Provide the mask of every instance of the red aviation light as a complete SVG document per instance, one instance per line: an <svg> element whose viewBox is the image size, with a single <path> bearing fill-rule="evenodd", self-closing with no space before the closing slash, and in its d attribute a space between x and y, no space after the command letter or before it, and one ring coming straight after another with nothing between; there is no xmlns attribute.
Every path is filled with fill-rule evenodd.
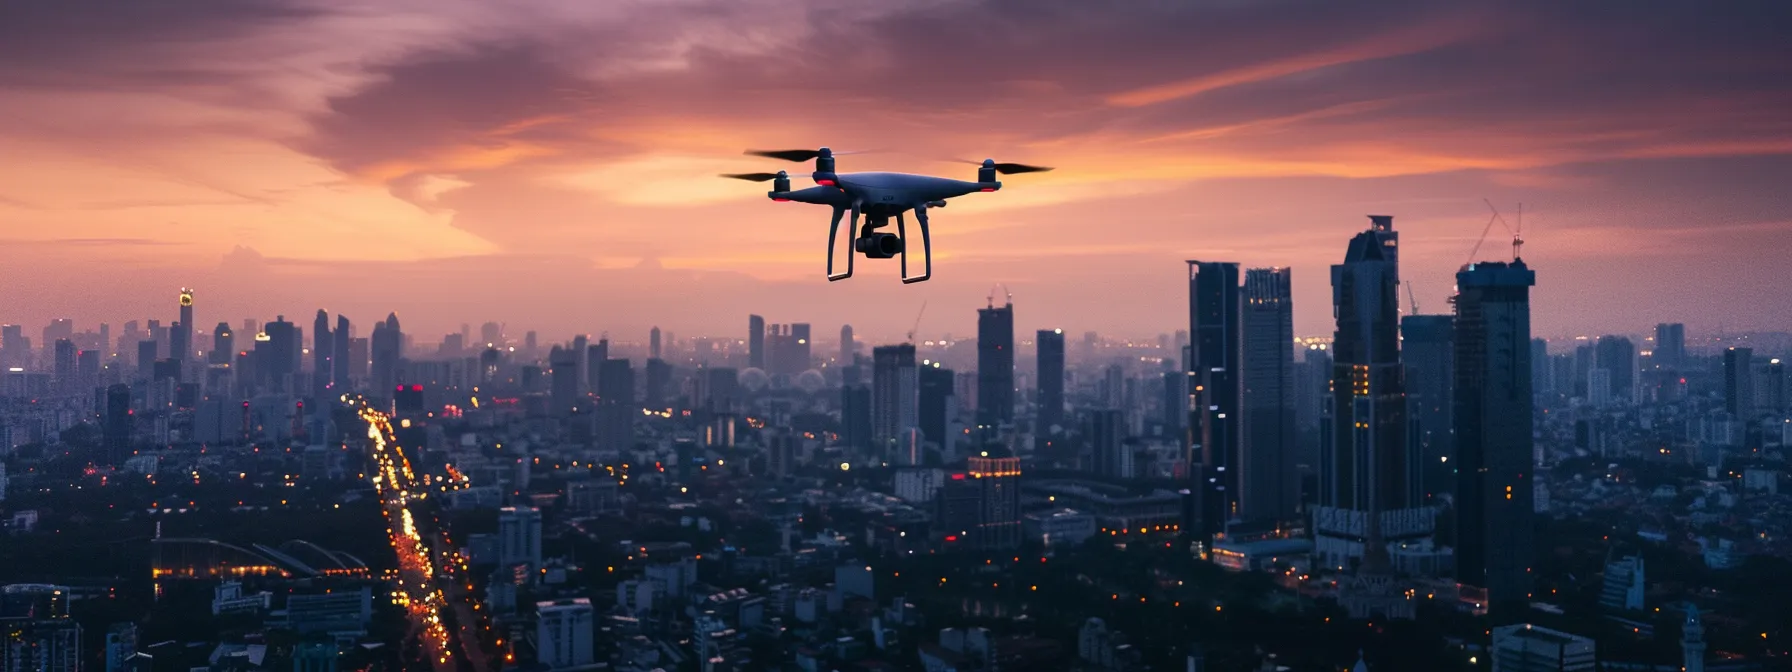
<svg viewBox="0 0 1792 672"><path fill-rule="evenodd" d="M791 199L785 198L772 198L776 202L791 202Z"/></svg>
<svg viewBox="0 0 1792 672"><path fill-rule="evenodd" d="M836 181L832 179L819 179L815 182L821 186L837 186Z"/></svg>
<svg viewBox="0 0 1792 672"><path fill-rule="evenodd" d="M987 187L980 190L980 191L985 193L994 192L996 191L996 188L991 187Z"/></svg>

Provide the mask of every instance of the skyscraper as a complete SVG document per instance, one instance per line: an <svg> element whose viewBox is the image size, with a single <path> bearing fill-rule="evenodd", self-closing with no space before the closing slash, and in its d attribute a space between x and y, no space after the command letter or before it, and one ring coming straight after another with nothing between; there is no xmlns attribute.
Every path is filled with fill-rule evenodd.
<svg viewBox="0 0 1792 672"><path fill-rule="evenodd" d="M1685 345L1685 326L1680 323L1661 323L1656 326L1655 335L1656 342L1653 350L1652 360L1656 366L1664 369L1679 370L1685 363L1686 356Z"/></svg>
<svg viewBox="0 0 1792 672"><path fill-rule="evenodd" d="M986 455L968 458L967 473L980 490L976 527L972 531L972 540L977 547L985 549L1007 549L1017 547L1021 542L1020 476L1020 458Z"/></svg>
<svg viewBox="0 0 1792 672"><path fill-rule="evenodd" d="M634 400L634 375L630 361L626 359L601 359L598 387L599 400L598 405L597 430L598 448L605 450L624 450L632 447L634 442L633 423L641 412L641 408Z"/></svg>
<svg viewBox="0 0 1792 672"><path fill-rule="evenodd" d="M1051 427L1065 425L1065 399L1064 395L1065 373L1065 340L1062 329L1036 331L1036 367L1038 410L1035 426L1035 433L1041 435L1048 433Z"/></svg>
<svg viewBox="0 0 1792 672"><path fill-rule="evenodd" d="M602 338L595 344L589 345L585 356L587 389L594 394L601 394L601 377L603 370L603 363L609 359L609 346L607 338Z"/></svg>
<svg viewBox="0 0 1792 672"><path fill-rule="evenodd" d="M951 402L955 385L955 372L950 369L944 369L937 363L918 367L918 425L925 440L937 444L944 450L950 446L947 435L949 426Z"/></svg>
<svg viewBox="0 0 1792 672"><path fill-rule="evenodd" d="M77 390L77 349L73 341L67 338L58 338L53 344L54 375L57 388L62 394L71 394Z"/></svg>
<svg viewBox="0 0 1792 672"><path fill-rule="evenodd" d="M371 337L371 366L372 388L377 395L386 396L390 395L399 381L400 371L400 362L403 350L403 336L398 319L394 313L390 313L384 322L376 324Z"/></svg>
<svg viewBox="0 0 1792 672"><path fill-rule="evenodd" d="M1337 326L1330 349L1333 365L1330 403L1321 411L1330 425L1321 429L1318 502L1314 509L1315 563L1342 567L1360 558L1370 573L1386 579L1385 549L1380 543L1429 536L1433 530L1432 509L1418 508L1410 496L1418 465L1411 458L1407 443L1404 372L1399 356L1398 289L1398 237L1391 216L1371 215L1371 227L1352 238L1344 262L1332 267L1333 300ZM1385 587L1385 580L1369 582Z"/></svg>
<svg viewBox="0 0 1792 672"><path fill-rule="evenodd" d="M1241 515L1248 520L1280 522L1295 519L1300 501L1299 481L1296 466L1293 385L1293 318L1290 268L1260 268L1246 270L1243 290L1242 313L1242 377L1243 445L1239 469Z"/></svg>
<svg viewBox="0 0 1792 672"><path fill-rule="evenodd" d="M221 364L228 365L234 358L234 333L227 322L219 322L212 335L213 343L208 358L211 364Z"/></svg>
<svg viewBox="0 0 1792 672"><path fill-rule="evenodd" d="M193 290L182 288L178 297L179 313L179 320L172 325L169 332L169 358L183 363L192 360L194 347L192 338L193 328ZM184 366L176 365L183 370Z"/></svg>
<svg viewBox="0 0 1792 672"><path fill-rule="evenodd" d="M334 368L332 355L335 341L330 329L330 321L326 310L319 309L314 320L312 355L313 353L312 393L313 399L323 399L329 394Z"/></svg>
<svg viewBox="0 0 1792 672"><path fill-rule="evenodd" d="M576 352L556 344L551 349L549 355L550 377L550 396L552 403L552 413L557 417L567 417L575 413L580 404L577 391L578 375Z"/></svg>
<svg viewBox="0 0 1792 672"><path fill-rule="evenodd" d="M1635 397L1634 393L1638 367L1637 360L1637 349L1631 340L1625 337L1608 335L1599 338L1595 345L1595 366L1609 372L1612 395L1618 399L1631 400Z"/></svg>
<svg viewBox="0 0 1792 672"><path fill-rule="evenodd" d="M1737 419L1746 420L1751 419L1755 411L1755 387L1752 349L1748 348L1730 347L1723 354L1723 387L1726 412Z"/></svg>
<svg viewBox="0 0 1792 672"><path fill-rule="evenodd" d="M748 346L749 352L749 367L764 370L766 366L765 357L765 323L764 318L758 315L749 315L749 322Z"/></svg>
<svg viewBox="0 0 1792 672"><path fill-rule="evenodd" d="M650 358L655 359L661 358L662 350L661 335L661 331L657 326L650 329Z"/></svg>
<svg viewBox="0 0 1792 672"><path fill-rule="evenodd" d="M840 334L840 348L839 361L842 365L849 364L854 360L856 351L856 343L853 329L850 324L842 326Z"/></svg>
<svg viewBox="0 0 1792 672"><path fill-rule="evenodd" d="M263 325L263 333L266 337L265 342L257 337L256 354L256 369L270 390L282 393L294 392L293 381L299 356L300 346L294 325L281 315L276 320Z"/></svg>
<svg viewBox="0 0 1792 672"><path fill-rule="evenodd" d="M332 382L334 386L345 391L352 389L351 374L351 363L357 354L351 344L350 320L346 316L338 314L332 344Z"/></svg>
<svg viewBox="0 0 1792 672"><path fill-rule="evenodd" d="M109 464L116 466L122 465L130 456L133 426L132 422L131 391L129 385L115 384L107 388L103 431L102 435L105 457Z"/></svg>
<svg viewBox="0 0 1792 672"><path fill-rule="evenodd" d="M1455 302L1454 413L1457 471L1456 514L1458 582L1487 589L1489 604L1524 604L1531 594L1530 574L1534 561L1533 444L1529 288L1535 285L1535 274L1521 261L1472 263L1457 274L1458 295Z"/></svg>
<svg viewBox="0 0 1792 672"><path fill-rule="evenodd" d="M570 347L570 352L574 359L575 379L575 394L582 397L592 391L589 376L590 367L588 362L589 352L589 337L583 333L574 337Z"/></svg>
<svg viewBox="0 0 1792 672"><path fill-rule="evenodd" d="M1223 532L1225 522L1237 513L1238 471L1236 467L1242 438L1239 431L1241 386L1239 362L1241 347L1239 268L1237 263L1188 261L1190 300L1190 416L1187 424L1189 453L1186 460L1199 520L1188 525L1199 540L1208 540Z"/></svg>
<svg viewBox="0 0 1792 672"><path fill-rule="evenodd" d="M1402 355L1408 391L1407 406L1409 411L1408 446L1419 466L1418 480L1413 484L1417 496L1414 502L1429 503L1441 494L1453 492L1456 485L1452 436L1453 340L1453 317L1449 315L1408 315L1401 319Z"/></svg>
<svg viewBox="0 0 1792 672"><path fill-rule="evenodd" d="M918 377L914 344L878 346L873 351L871 435L876 454L883 455L890 451L904 430L917 427L919 423Z"/></svg>
<svg viewBox="0 0 1792 672"><path fill-rule="evenodd" d="M1331 450L1321 461L1320 504L1359 512L1396 510L1408 506L1405 394L1402 365L1399 358L1397 233L1393 231L1392 216L1370 216L1372 227L1352 239L1344 263L1331 267L1337 327L1331 349L1334 363L1334 427Z"/></svg>
<svg viewBox="0 0 1792 672"><path fill-rule="evenodd" d="M1105 478L1129 478L1133 476L1133 467L1125 441L1127 433L1125 414L1119 409L1091 409L1085 413L1083 431L1089 446L1090 470L1097 476Z"/></svg>
<svg viewBox="0 0 1792 672"><path fill-rule="evenodd" d="M976 419L985 440L993 434L993 429L1004 423L1012 422L1014 406L1014 330L1013 307L1011 302L996 308L992 302L987 308L978 310L978 399Z"/></svg>
<svg viewBox="0 0 1792 672"><path fill-rule="evenodd" d="M672 380L672 366L660 359L649 359L645 364L644 400L647 407L657 409L666 407L667 392ZM736 376L735 370L730 368L712 368L707 370L714 374L721 371L728 379ZM710 385L711 401L715 402L718 398L714 393L715 385ZM725 412L730 411L730 406L720 406L714 410ZM731 396L720 396L721 401L730 402Z"/></svg>

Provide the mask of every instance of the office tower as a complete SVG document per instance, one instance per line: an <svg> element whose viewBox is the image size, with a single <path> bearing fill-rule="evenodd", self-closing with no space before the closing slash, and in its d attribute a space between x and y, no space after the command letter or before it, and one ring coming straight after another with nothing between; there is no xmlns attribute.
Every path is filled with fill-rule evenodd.
<svg viewBox="0 0 1792 672"><path fill-rule="evenodd" d="M790 358L790 374L795 375L811 369L813 343L811 337L811 325L807 323L795 323L788 326L793 340Z"/></svg>
<svg viewBox="0 0 1792 672"><path fill-rule="evenodd" d="M1113 479L1129 478L1133 476L1133 468L1130 451L1125 442L1127 435L1125 414L1120 409L1092 409L1085 413L1084 434L1089 446L1090 456L1090 470L1098 477Z"/></svg>
<svg viewBox="0 0 1792 672"><path fill-rule="evenodd" d="M576 413L579 405L577 389L577 361L575 353L558 345L554 345L549 352L550 380L550 397L553 405L552 412L556 417L566 417Z"/></svg>
<svg viewBox="0 0 1792 672"><path fill-rule="evenodd" d="M121 466L131 454L132 434L133 430L131 400L131 387L123 384L113 384L107 388L102 440L105 452L105 459L113 466Z"/></svg>
<svg viewBox="0 0 1792 672"><path fill-rule="evenodd" d="M742 399L739 371L730 367L713 367L705 370L704 375L699 378L701 388L699 398L711 413L722 414L734 413ZM654 382L654 360L649 360L648 384L650 388ZM669 380L671 373L670 367L661 362L662 373L658 374Z"/></svg>
<svg viewBox="0 0 1792 672"><path fill-rule="evenodd" d="M650 329L649 350L649 356L652 360L661 358L662 351L661 336L661 331L657 326Z"/></svg>
<svg viewBox="0 0 1792 672"><path fill-rule="evenodd" d="M1332 447L1321 461L1320 505L1358 512L1399 510L1408 506L1405 395L1402 366L1399 358L1397 233L1393 231L1392 216L1371 216L1371 228L1352 238L1344 263L1331 267L1337 327L1331 349L1334 362Z"/></svg>
<svg viewBox="0 0 1792 672"><path fill-rule="evenodd" d="M335 341L330 329L329 315L323 309L319 309L314 320L312 353L313 357L312 374L312 395L314 399L323 399L329 394L334 368L332 355Z"/></svg>
<svg viewBox="0 0 1792 672"><path fill-rule="evenodd" d="M1550 366L1550 359L1547 339L1533 338L1531 344L1532 378L1534 391L1540 394L1557 392Z"/></svg>
<svg viewBox="0 0 1792 672"><path fill-rule="evenodd" d="M765 355L765 331L766 327L764 318L758 315L749 315L748 349L749 353L748 367L764 370L766 366Z"/></svg>
<svg viewBox="0 0 1792 672"><path fill-rule="evenodd" d="M1770 360L1760 372L1766 376L1760 387L1760 392L1757 396L1757 410L1762 413L1778 416L1783 416L1792 404L1788 396L1788 379L1785 364L1781 359L1776 358Z"/></svg>
<svg viewBox="0 0 1792 672"><path fill-rule="evenodd" d="M1047 434L1053 426L1065 426L1065 340L1062 329L1037 330L1035 343L1036 347L1037 413L1034 430L1036 434Z"/></svg>
<svg viewBox="0 0 1792 672"><path fill-rule="evenodd" d="M284 320L283 314L274 321L263 325L263 333L267 336L266 341L257 340L257 368L275 392L293 392L292 381L295 374L300 352L299 336L293 324Z"/></svg>
<svg viewBox="0 0 1792 672"><path fill-rule="evenodd" d="M212 334L212 345L211 350L208 354L208 363L215 365L228 365L234 357L234 333L227 322L219 322Z"/></svg>
<svg viewBox="0 0 1792 672"><path fill-rule="evenodd" d="M352 365L357 355L356 350L352 345L350 320L339 312L337 316L335 329L332 334L332 350L330 379L333 387L345 391L352 390L351 372L355 369ZM360 355L365 356L365 350Z"/></svg>
<svg viewBox="0 0 1792 672"><path fill-rule="evenodd" d="M25 368L29 362L31 348L29 340L23 336L21 325L8 324L0 326L0 368Z"/></svg>
<svg viewBox="0 0 1792 672"><path fill-rule="evenodd" d="M843 363L849 363L853 361L856 351L856 343L853 330L851 325L843 325L841 329L840 338L840 357L839 361Z"/></svg>
<svg viewBox="0 0 1792 672"><path fill-rule="evenodd" d="M872 391L870 387L855 380L842 386L841 411L841 422L842 428L840 440L844 445L856 449L867 449L873 445L872 431L873 415ZM855 366L847 369L854 370L860 368Z"/></svg>
<svg viewBox="0 0 1792 672"><path fill-rule="evenodd" d="M537 333L533 330L525 332L523 351L526 356L533 357L537 351L538 343Z"/></svg>
<svg viewBox="0 0 1792 672"><path fill-rule="evenodd" d="M1752 358L1752 349L1746 348L1730 347L1723 354L1723 384L1725 411L1735 418L1741 420L1752 419L1756 405L1755 394L1754 368Z"/></svg>
<svg viewBox="0 0 1792 672"><path fill-rule="evenodd" d="M1601 607L1617 611L1641 611L1644 607L1647 587L1644 557L1637 555L1626 556L1612 561L1608 555L1599 603Z"/></svg>
<svg viewBox="0 0 1792 672"><path fill-rule="evenodd" d="M1588 638L1529 624L1515 624L1493 628L1492 637L1492 672L1593 672L1597 667L1594 641Z"/></svg>
<svg viewBox="0 0 1792 672"><path fill-rule="evenodd" d="M385 321L376 324L371 337L371 365L372 387L374 393L382 396L390 393L399 381L400 365L403 349L403 336L398 319L394 313L390 313Z"/></svg>
<svg viewBox="0 0 1792 672"><path fill-rule="evenodd" d="M994 436L994 429L1013 420L1014 400L1014 319L1012 302L995 308L993 300L987 308L978 310L978 389L976 421L982 432L981 441Z"/></svg>
<svg viewBox="0 0 1792 672"><path fill-rule="evenodd" d="M1608 336L1599 337L1595 345L1595 367L1609 371L1612 396L1622 400L1633 400L1637 369L1637 350L1630 339L1620 336Z"/></svg>
<svg viewBox="0 0 1792 672"><path fill-rule="evenodd" d="M902 431L919 426L918 378L914 344L875 347L873 352L872 417L872 441L877 454L882 455L891 451Z"/></svg>
<svg viewBox="0 0 1792 672"><path fill-rule="evenodd" d="M1414 503L1432 504L1438 496L1455 491L1455 469L1452 437L1453 375L1453 318L1449 315L1408 315L1401 319L1402 345L1401 357L1405 370L1409 416L1408 433L1409 448L1419 467L1414 489Z"/></svg>
<svg viewBox="0 0 1792 672"><path fill-rule="evenodd" d="M1004 456L976 456L967 459L967 473L980 492L976 527L972 531L972 538L976 546L983 549L1011 549L1019 546L1021 540L1020 477L1020 458Z"/></svg>
<svg viewBox="0 0 1792 672"><path fill-rule="evenodd" d="M1125 396L1125 385L1126 377L1124 367L1117 363L1109 365L1103 369L1103 375L1100 392L1102 403L1109 408L1124 409L1131 409Z"/></svg>
<svg viewBox="0 0 1792 672"><path fill-rule="evenodd" d="M60 339L74 340L74 327L71 319L65 318L59 318L53 320L45 326L42 332L42 338L40 342L45 349L52 348L54 343ZM152 320L151 325L160 324Z"/></svg>
<svg viewBox="0 0 1792 672"><path fill-rule="evenodd" d="M179 320L171 326L169 342L170 358L182 361L191 361L194 356L194 345L192 337L194 322L194 294L192 289L182 288L178 297L179 313Z"/></svg>
<svg viewBox="0 0 1792 672"><path fill-rule="evenodd" d="M1295 442L1293 383L1293 318L1290 268L1258 268L1245 271L1241 312L1243 358L1241 362L1243 429L1239 482L1243 491L1238 495L1242 516L1248 520L1281 522L1295 519L1300 502Z"/></svg>
<svg viewBox="0 0 1792 672"><path fill-rule="evenodd" d="M1489 605L1525 604L1531 594L1531 573L1535 558L1533 534L1534 517L1532 392L1531 387L1529 288L1535 285L1535 274L1521 261L1472 263L1457 274L1458 294L1455 299L1454 416L1457 470L1456 515L1456 561L1458 582L1487 589Z"/></svg>
<svg viewBox="0 0 1792 672"><path fill-rule="evenodd" d="M636 402L634 396L634 373L629 359L602 360L599 371L597 434L599 448L605 450L625 450L633 447L634 440L633 423L641 413L641 408Z"/></svg>
<svg viewBox="0 0 1792 672"><path fill-rule="evenodd" d="M64 394L76 392L77 350L73 341L67 338L59 338L53 343L54 357L54 374L58 390Z"/></svg>
<svg viewBox="0 0 1792 672"><path fill-rule="evenodd" d="M601 379L603 363L609 360L609 346L607 338L600 338L598 343L589 345L585 356L586 366L586 378L588 389L594 394L598 394L601 388Z"/></svg>
<svg viewBox="0 0 1792 672"><path fill-rule="evenodd" d="M1242 385L1239 375L1241 344L1239 267L1237 263L1192 261L1188 263L1190 300L1190 405L1186 462L1199 519L1188 528L1202 542L1223 533L1224 525L1236 513L1238 485L1237 459L1242 438L1238 429Z"/></svg>
<svg viewBox="0 0 1792 672"><path fill-rule="evenodd" d="M575 360L574 366L576 382L576 392L578 396L583 396L591 392L592 388L589 376L590 371L589 360L589 339L587 335L581 334L575 336L570 347L570 352Z"/></svg>
<svg viewBox="0 0 1792 672"><path fill-rule="evenodd" d="M593 646L595 633L594 609L587 597L542 601L536 604L537 628L535 642L538 662L550 671L591 666L596 660Z"/></svg>
<svg viewBox="0 0 1792 672"><path fill-rule="evenodd" d="M76 353L75 379L77 392L84 396L90 395L98 384L100 379L101 371L100 351L95 349L83 349Z"/></svg>
<svg viewBox="0 0 1792 672"><path fill-rule="evenodd" d="M479 342L482 346L489 347L500 347L504 345L503 329L500 324L493 322L486 322L481 325Z"/></svg>
<svg viewBox="0 0 1792 672"><path fill-rule="evenodd" d="M951 445L948 435L951 403L955 385L955 372L950 369L944 369L937 362L922 366L918 370L918 424L925 441L937 444L944 453Z"/></svg>
<svg viewBox="0 0 1792 672"><path fill-rule="evenodd" d="M1590 379L1590 373L1595 369L1596 351L1594 344L1583 343L1576 346L1573 356L1573 378L1574 386L1573 397L1588 398L1588 386Z"/></svg>
<svg viewBox="0 0 1792 672"><path fill-rule="evenodd" d="M1686 357L1684 324L1676 323L1661 323L1656 326L1652 360L1656 367L1671 370L1679 370L1685 365Z"/></svg>
<svg viewBox="0 0 1792 672"><path fill-rule="evenodd" d="M136 361L137 369L136 380L147 381L152 380L154 364L158 357L158 343L152 339L138 341Z"/></svg>
<svg viewBox="0 0 1792 672"><path fill-rule="evenodd" d="M364 384L368 381L372 346L370 338L351 338L349 341L348 376L353 383Z"/></svg>
<svg viewBox="0 0 1792 672"><path fill-rule="evenodd" d="M500 510L498 522L499 530L499 565L507 569L525 565L531 574L541 566L541 548L542 518L539 509L532 507L505 507Z"/></svg>
<svg viewBox="0 0 1792 672"><path fill-rule="evenodd" d="M667 397L667 391L671 383L672 375L672 367L662 359L649 359L645 364L645 375L644 400L647 408L660 409L666 407ZM725 372L729 378L733 378L735 374L733 369L708 369L712 372ZM714 399L712 392L712 404Z"/></svg>
<svg viewBox="0 0 1792 672"><path fill-rule="evenodd" d="M1185 429L1184 424L1186 420L1188 399L1186 387L1188 376L1186 372L1178 368L1162 372L1162 397L1160 401L1160 422L1165 436L1182 436Z"/></svg>

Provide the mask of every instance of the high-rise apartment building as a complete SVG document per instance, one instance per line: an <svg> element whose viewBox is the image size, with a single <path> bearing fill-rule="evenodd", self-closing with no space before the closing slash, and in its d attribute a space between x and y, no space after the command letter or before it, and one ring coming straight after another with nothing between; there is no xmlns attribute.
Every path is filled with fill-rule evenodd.
<svg viewBox="0 0 1792 672"><path fill-rule="evenodd" d="M1243 519L1267 522L1289 521L1297 516L1300 500L1296 455L1293 388L1293 320L1291 270L1287 268L1259 268L1246 270L1241 304L1242 342L1242 445L1239 463L1240 512Z"/></svg>

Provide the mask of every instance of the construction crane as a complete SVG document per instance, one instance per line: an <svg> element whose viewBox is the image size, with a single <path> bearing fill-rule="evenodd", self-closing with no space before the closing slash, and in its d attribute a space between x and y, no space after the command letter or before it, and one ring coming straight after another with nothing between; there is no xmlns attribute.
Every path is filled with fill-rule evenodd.
<svg viewBox="0 0 1792 672"><path fill-rule="evenodd" d="M1405 282L1407 289L1408 296L1411 307L1410 315L1419 315L1419 308L1413 288L1412 282L1409 280Z"/></svg>
<svg viewBox="0 0 1792 672"><path fill-rule="evenodd" d="M1005 301L1007 305L1012 305L1012 293L1004 284L998 283L993 286L988 298L988 307L993 308L993 302L996 295L996 290L1000 289L1005 296Z"/></svg>
<svg viewBox="0 0 1792 672"><path fill-rule="evenodd" d="M926 307L927 303L924 299L913 326L907 334L907 340L911 345L915 343L915 336Z"/></svg>

